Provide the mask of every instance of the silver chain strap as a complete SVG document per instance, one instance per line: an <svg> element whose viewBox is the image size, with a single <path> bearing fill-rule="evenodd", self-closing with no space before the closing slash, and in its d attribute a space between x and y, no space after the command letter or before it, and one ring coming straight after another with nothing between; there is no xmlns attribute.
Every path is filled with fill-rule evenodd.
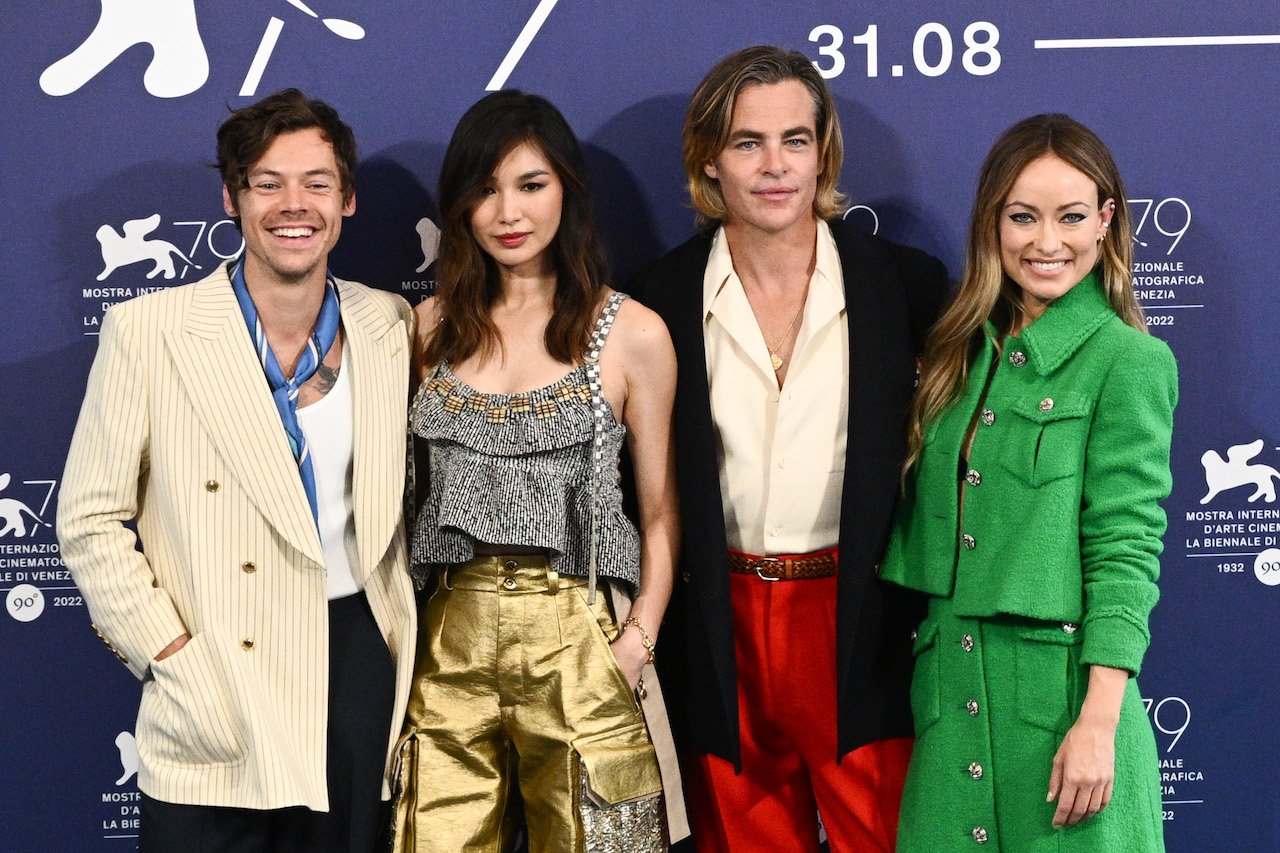
<svg viewBox="0 0 1280 853"><path fill-rule="evenodd" d="M627 296L616 291L610 297L605 307L596 321L584 360L588 386L590 391L593 422L590 477L591 521L588 573L588 603L594 604L597 584L597 561L600 537L599 511L600 501L600 479L603 473L605 407L608 405L604 398L599 366L599 357L620 306Z"/></svg>

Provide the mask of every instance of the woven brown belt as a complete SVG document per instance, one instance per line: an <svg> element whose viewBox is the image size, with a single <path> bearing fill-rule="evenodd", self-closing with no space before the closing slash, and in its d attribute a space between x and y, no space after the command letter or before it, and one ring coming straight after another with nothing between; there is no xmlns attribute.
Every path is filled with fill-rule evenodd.
<svg viewBox="0 0 1280 853"><path fill-rule="evenodd" d="M759 556L732 550L728 551L730 572L740 574L754 574L767 581L814 579L833 576L837 573L837 549L833 548L807 554L779 556Z"/></svg>

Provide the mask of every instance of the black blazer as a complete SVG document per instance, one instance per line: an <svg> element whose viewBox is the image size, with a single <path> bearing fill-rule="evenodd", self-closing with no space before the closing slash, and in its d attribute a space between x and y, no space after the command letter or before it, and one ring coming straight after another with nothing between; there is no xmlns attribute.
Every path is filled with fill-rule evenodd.
<svg viewBox="0 0 1280 853"><path fill-rule="evenodd" d="M838 758L871 740L912 735L909 695L912 662L911 633L922 614L922 603L914 594L880 582L875 575L891 524L905 451L905 420L916 378L916 357L947 293L947 273L940 261L918 250L861 233L841 220L830 222L843 271L850 347L848 437L840 526L837 624ZM730 607L726 539L717 463L717 440L710 407L703 333L703 280L714 230L706 230L668 254L631 286L632 293L665 320L673 340L679 370L674 415L677 472L683 532L676 587L666 621L659 664L678 742L687 751L715 754L740 766L735 656Z"/></svg>

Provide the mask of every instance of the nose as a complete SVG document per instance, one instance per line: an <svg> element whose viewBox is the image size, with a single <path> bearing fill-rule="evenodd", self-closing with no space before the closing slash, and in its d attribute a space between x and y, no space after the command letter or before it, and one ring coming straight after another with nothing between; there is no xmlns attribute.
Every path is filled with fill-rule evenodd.
<svg viewBox="0 0 1280 853"><path fill-rule="evenodd" d="M781 145L773 143L763 145L764 156L763 167L764 171L769 175L774 176L780 176L786 173L787 167L783 152Z"/></svg>
<svg viewBox="0 0 1280 853"><path fill-rule="evenodd" d="M503 224L509 224L518 221L522 216L520 201L518 194L509 192L500 192L497 199L499 221Z"/></svg>
<svg viewBox="0 0 1280 853"><path fill-rule="evenodd" d="M291 211L297 211L305 209L306 205L306 194L303 187L300 184L292 182L286 182L283 187L283 191L282 202L284 209Z"/></svg>
<svg viewBox="0 0 1280 853"><path fill-rule="evenodd" d="M1061 235L1057 225L1052 218L1046 218L1041 224L1037 232L1035 244L1037 249L1043 252L1052 252L1060 248L1062 244Z"/></svg>

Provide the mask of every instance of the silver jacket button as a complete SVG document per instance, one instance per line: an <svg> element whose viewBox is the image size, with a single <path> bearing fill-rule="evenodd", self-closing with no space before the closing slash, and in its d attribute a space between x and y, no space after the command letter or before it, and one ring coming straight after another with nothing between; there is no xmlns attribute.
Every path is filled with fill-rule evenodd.
<svg viewBox="0 0 1280 853"><path fill-rule="evenodd" d="M994 411L988 408L984 408L981 414L981 419L984 425L989 426L993 425L995 420L995 415Z"/></svg>
<svg viewBox="0 0 1280 853"><path fill-rule="evenodd" d="M1027 358L1024 352L1014 350L1010 353L1009 358L1011 364L1015 367L1021 367L1026 365Z"/></svg>
<svg viewBox="0 0 1280 853"><path fill-rule="evenodd" d="M1046 398L1040 402L1039 407L1040 411L1046 413L1050 411L1054 408L1054 402L1052 398Z"/></svg>
<svg viewBox="0 0 1280 853"><path fill-rule="evenodd" d="M981 780L984 774L984 770L981 764L977 762L973 762L969 765L968 770L969 774L973 780Z"/></svg>
<svg viewBox="0 0 1280 853"><path fill-rule="evenodd" d="M975 487L980 485L982 481L982 477L980 473L974 469L970 469L966 472L965 479L968 484Z"/></svg>
<svg viewBox="0 0 1280 853"><path fill-rule="evenodd" d="M983 827L979 826L972 829L972 838L979 844L985 844L988 840L988 833Z"/></svg>
<svg viewBox="0 0 1280 853"><path fill-rule="evenodd" d="M971 698L966 703L966 709L970 716L978 717L979 711L979 704L976 700Z"/></svg>
<svg viewBox="0 0 1280 853"><path fill-rule="evenodd" d="M1079 628L1079 624L1067 622L1062 624L1062 631L1067 634L1074 634Z"/></svg>
<svg viewBox="0 0 1280 853"><path fill-rule="evenodd" d="M964 652L971 652L974 648L974 641L971 634L965 634L961 640L961 646Z"/></svg>
<svg viewBox="0 0 1280 853"><path fill-rule="evenodd" d="M972 550L976 548L976 539L971 535L966 533L962 537L965 546L968 550Z"/></svg>

